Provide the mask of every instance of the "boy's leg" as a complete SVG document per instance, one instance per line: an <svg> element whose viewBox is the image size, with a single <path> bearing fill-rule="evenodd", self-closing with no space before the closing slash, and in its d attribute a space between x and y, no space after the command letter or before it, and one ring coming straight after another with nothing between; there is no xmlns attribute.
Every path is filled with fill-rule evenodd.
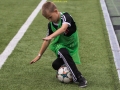
<svg viewBox="0 0 120 90"><path fill-rule="evenodd" d="M64 64L63 60L61 60L63 59L58 57L52 64L52 67L56 70L58 70L61 66L62 65Z"/></svg>
<svg viewBox="0 0 120 90"><path fill-rule="evenodd" d="M74 82L78 81L81 88L82 87L86 87L87 82L84 77L83 77L81 73L77 68L74 62L67 49L63 48L61 48L58 52L58 56L59 54L61 59L62 58L64 62L67 67L71 72L73 76L73 80Z"/></svg>

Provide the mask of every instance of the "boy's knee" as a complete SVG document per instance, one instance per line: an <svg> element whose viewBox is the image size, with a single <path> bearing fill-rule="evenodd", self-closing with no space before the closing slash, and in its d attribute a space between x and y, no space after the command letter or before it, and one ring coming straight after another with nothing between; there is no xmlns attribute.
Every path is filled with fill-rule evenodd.
<svg viewBox="0 0 120 90"><path fill-rule="evenodd" d="M58 70L59 68L56 62L53 62L52 65L53 69Z"/></svg>

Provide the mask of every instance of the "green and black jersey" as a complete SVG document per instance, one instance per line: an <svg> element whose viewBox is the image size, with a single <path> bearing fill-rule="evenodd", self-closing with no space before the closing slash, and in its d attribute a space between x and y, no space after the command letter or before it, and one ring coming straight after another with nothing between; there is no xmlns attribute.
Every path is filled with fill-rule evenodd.
<svg viewBox="0 0 120 90"><path fill-rule="evenodd" d="M63 33L55 37L52 41L49 47L50 47L50 48L56 55L57 57L58 55L58 53L61 48L66 48L69 52L73 59L76 64L79 64L80 63L79 52L78 54L79 50L79 39L75 23L71 16L67 13L61 13L61 18L57 24L52 22L49 22L48 27L48 35L52 34L53 33L57 30L63 25L61 24L67 24L69 25L66 31Z"/></svg>

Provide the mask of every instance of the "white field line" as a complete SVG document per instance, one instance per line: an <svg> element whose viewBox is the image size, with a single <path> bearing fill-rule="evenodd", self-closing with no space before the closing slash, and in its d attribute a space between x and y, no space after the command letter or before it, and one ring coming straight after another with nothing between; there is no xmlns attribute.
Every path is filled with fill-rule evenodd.
<svg viewBox="0 0 120 90"><path fill-rule="evenodd" d="M21 27L17 33L9 43L5 49L0 56L0 69L8 57L12 52L16 46L17 44L23 36L32 22L39 12L42 7L42 5L48 0L42 0L38 5L36 8L28 18L26 21Z"/></svg>
<svg viewBox="0 0 120 90"><path fill-rule="evenodd" d="M110 18L107 8L106 4L104 0L100 0L101 5L104 17L106 25L106 26L108 33L111 47L114 59L115 65L116 65L116 69L118 73L118 76L120 82L120 49L117 38L115 34L113 26L111 21Z"/></svg>

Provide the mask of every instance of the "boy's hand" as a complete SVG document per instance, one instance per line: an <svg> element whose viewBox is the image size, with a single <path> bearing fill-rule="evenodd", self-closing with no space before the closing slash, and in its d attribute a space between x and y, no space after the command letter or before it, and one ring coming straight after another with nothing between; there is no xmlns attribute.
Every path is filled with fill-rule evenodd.
<svg viewBox="0 0 120 90"><path fill-rule="evenodd" d="M32 64L39 60L40 58L40 56L37 56L29 63Z"/></svg>
<svg viewBox="0 0 120 90"><path fill-rule="evenodd" d="M43 38L43 40L48 41L52 39L50 36L46 36L48 37Z"/></svg>

